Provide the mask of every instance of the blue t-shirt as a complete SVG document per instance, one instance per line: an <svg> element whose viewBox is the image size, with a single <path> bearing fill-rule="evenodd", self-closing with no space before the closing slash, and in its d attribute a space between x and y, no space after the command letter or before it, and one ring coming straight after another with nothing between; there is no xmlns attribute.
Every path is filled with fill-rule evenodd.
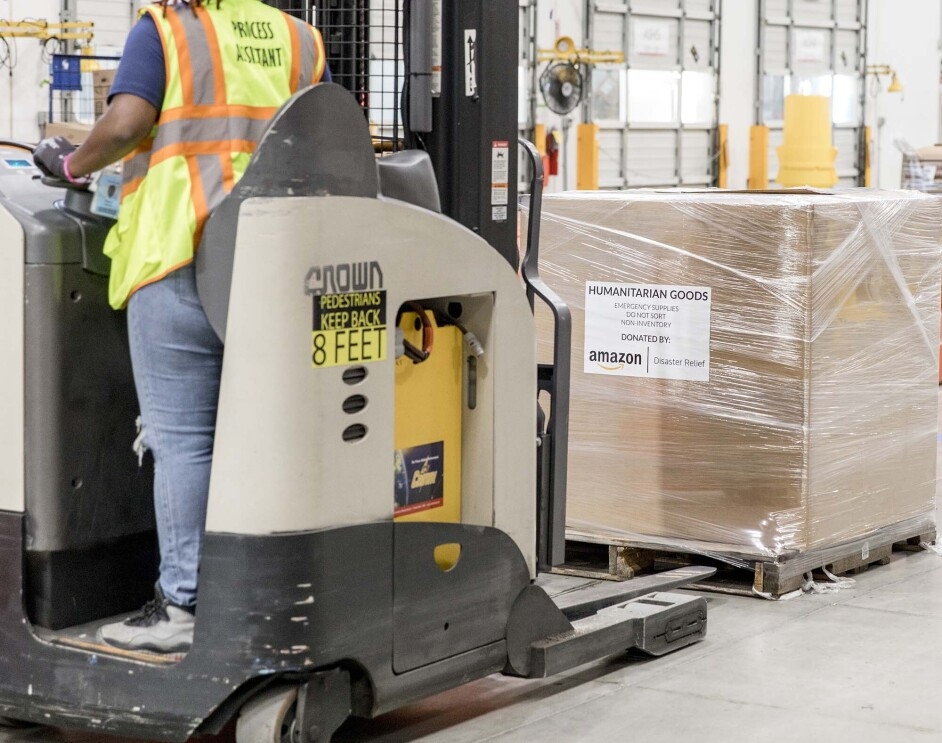
<svg viewBox="0 0 942 743"><path fill-rule="evenodd" d="M145 14L132 28L128 36L123 55L113 81L108 98L109 103L116 94L133 94L147 101L159 111L161 110L166 87L166 77L163 47L156 24L150 14ZM331 82L332 78L326 64L321 82Z"/></svg>

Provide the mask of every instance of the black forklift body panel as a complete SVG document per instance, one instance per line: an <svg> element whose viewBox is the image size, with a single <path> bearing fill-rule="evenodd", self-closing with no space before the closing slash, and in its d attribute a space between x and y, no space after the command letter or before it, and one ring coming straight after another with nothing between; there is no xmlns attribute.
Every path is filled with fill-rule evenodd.
<svg viewBox="0 0 942 743"><path fill-rule="evenodd" d="M30 618L44 627L61 628L134 608L149 597L143 588L156 577L156 549L152 501L152 467L149 458L142 466L132 450L138 406L132 376L124 314L111 311L107 301L109 261L100 250L112 222L87 212L90 194L50 189L20 170L0 170L0 202L21 225L25 239L24 282L24 363L24 439L26 584L24 590Z"/></svg>
<svg viewBox="0 0 942 743"><path fill-rule="evenodd" d="M381 523L319 532L265 537L208 534L201 569L201 599L193 648L179 663L147 663L143 657L115 657L34 633L26 619L18 593L4 591L0 611L0 716L170 741L185 741L208 717L207 733L227 722L228 713L215 724L211 714L247 683L308 674L316 669L341 665L354 671L354 699L365 700L353 713L370 717L427 695L503 669L506 657L503 624L493 621L477 629L480 645L469 649L457 631L450 645L440 635L419 637L417 632L432 625L459 627L482 618L477 611L466 617L468 605L499 607L505 618L513 599L506 598L529 584L527 568L516 546L498 530L458 525ZM450 590L424 597L421 621L409 628L414 616L394 614L393 575L407 576L415 570L417 550L441 541L461 543L466 575L454 575ZM0 513L0 586L16 586L22 579L22 517ZM393 671L390 650L397 630L417 653L425 653L427 664L399 675ZM460 593L467 605L453 599ZM406 559L396 563L396 552Z"/></svg>

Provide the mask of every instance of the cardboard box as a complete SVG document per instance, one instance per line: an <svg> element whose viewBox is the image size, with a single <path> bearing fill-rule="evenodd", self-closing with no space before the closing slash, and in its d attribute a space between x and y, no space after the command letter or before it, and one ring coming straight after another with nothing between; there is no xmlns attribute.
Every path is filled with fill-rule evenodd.
<svg viewBox="0 0 942 743"><path fill-rule="evenodd" d="M845 542L908 519L934 515L940 284L942 273L942 200L916 193L861 190L841 193L623 192L548 195L544 200L541 230L541 273L572 309L573 320L571 407L567 524L571 532L676 546L681 549L762 556L785 555ZM540 360L550 359L552 340L548 313L538 313ZM709 303L670 297L673 291L708 293ZM624 293L602 296L589 293L589 286L604 290ZM604 364L586 356L601 347Z"/></svg>
<svg viewBox="0 0 942 743"><path fill-rule="evenodd" d="M107 99L112 85L116 70L112 69L110 70L100 70L93 73L94 104L95 118L100 118L108 108L108 104Z"/></svg>
<svg viewBox="0 0 942 743"><path fill-rule="evenodd" d="M85 141L92 128L90 125L75 123L66 123L55 122L45 124L44 129L44 137L48 137L63 136L73 144L78 145Z"/></svg>

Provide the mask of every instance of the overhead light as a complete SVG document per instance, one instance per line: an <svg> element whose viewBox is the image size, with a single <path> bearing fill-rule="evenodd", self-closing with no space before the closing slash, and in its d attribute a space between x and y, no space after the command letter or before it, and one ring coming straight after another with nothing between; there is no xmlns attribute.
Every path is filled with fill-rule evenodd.
<svg viewBox="0 0 942 743"><path fill-rule="evenodd" d="M903 86L899 80L897 73L893 71L891 81L887 89L887 92L892 93L902 93L903 89Z"/></svg>

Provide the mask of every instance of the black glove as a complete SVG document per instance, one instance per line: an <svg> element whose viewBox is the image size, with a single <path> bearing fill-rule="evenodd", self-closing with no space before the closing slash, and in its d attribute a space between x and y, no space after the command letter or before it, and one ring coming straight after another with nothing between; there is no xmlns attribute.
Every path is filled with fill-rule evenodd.
<svg viewBox="0 0 942 743"><path fill-rule="evenodd" d="M33 156L34 163L45 175L63 180L72 180L66 175L64 163L66 157L77 149L74 145L69 142L64 136L51 137L41 141L34 151Z"/></svg>

